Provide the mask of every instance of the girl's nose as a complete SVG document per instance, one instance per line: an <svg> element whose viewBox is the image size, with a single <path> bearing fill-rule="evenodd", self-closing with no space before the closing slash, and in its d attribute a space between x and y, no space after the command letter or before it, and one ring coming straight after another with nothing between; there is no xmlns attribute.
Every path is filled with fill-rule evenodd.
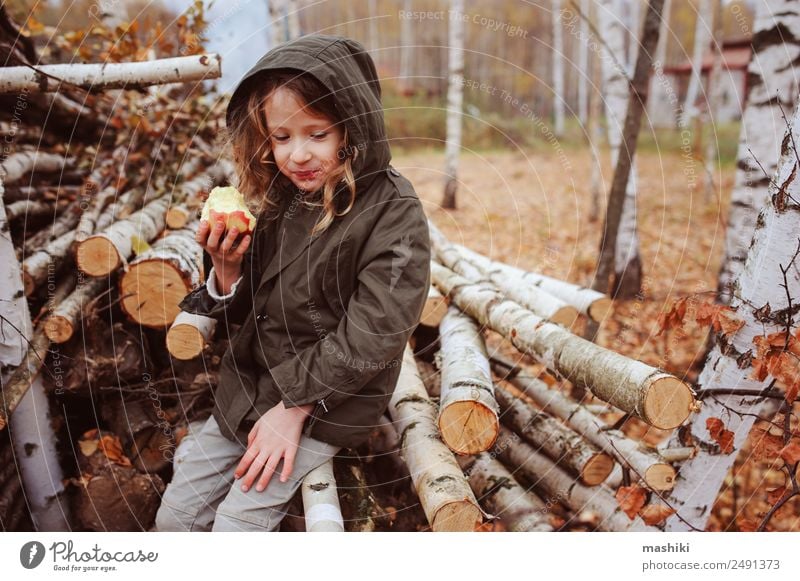
<svg viewBox="0 0 800 581"><path fill-rule="evenodd" d="M301 164L307 162L311 157L311 153L307 147L305 143L300 144L292 151L291 158L292 161L297 164Z"/></svg>

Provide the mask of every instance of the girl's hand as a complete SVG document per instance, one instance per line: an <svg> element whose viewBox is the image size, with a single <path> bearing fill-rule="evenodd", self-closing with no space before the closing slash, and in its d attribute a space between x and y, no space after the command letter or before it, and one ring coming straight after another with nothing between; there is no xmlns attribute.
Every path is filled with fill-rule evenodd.
<svg viewBox="0 0 800 581"><path fill-rule="evenodd" d="M292 471L305 419L313 409L313 405L309 404L286 409L282 401L258 419L248 436L248 448L234 473L236 480L244 475L242 490L246 492L258 477L256 489L259 493L266 488L280 460L284 458L284 465L280 478L281 482L286 482Z"/></svg>
<svg viewBox="0 0 800 581"><path fill-rule="evenodd" d="M222 288L223 294L227 294L230 287L241 275L241 265L245 253L252 239L252 235L246 235L237 246L233 246L240 232L235 228L230 229L224 237L225 225L223 221L217 221L212 228L207 220L201 220L195 239L210 256L219 282L218 288Z"/></svg>

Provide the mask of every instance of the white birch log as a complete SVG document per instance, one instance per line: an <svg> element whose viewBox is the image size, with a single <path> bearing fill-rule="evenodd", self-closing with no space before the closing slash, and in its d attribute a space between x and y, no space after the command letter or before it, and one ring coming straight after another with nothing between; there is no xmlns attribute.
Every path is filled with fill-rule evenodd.
<svg viewBox="0 0 800 581"><path fill-rule="evenodd" d="M344 532L344 524L339 501L336 482L334 475L333 460L328 460L307 474L303 480L302 489L302 497L304 509L306 532Z"/></svg>
<svg viewBox="0 0 800 581"><path fill-rule="evenodd" d="M206 54L162 59L153 61L121 63L63 64L42 65L34 67L5 67L3 76L0 80L0 93L13 93L21 91L40 92L57 92L62 82L78 86L84 89L115 89L143 87L173 83L180 83L215 79L221 77L221 58L216 54Z"/></svg>
<svg viewBox="0 0 800 581"><path fill-rule="evenodd" d="M5 331L0 334L0 363L4 369L0 374L0 389L2 393L2 405L0 409L0 429L4 428L7 421L11 421L12 443L19 461L22 475L23 495L35 529L41 531L72 531L70 523L70 507L64 494L63 474L59 460L55 436L49 410L49 405L39 371L49 344L42 334L34 332L26 299L23 294L21 270L17 261L6 218L3 199L4 185L0 177L0 258L4 265L0 275L0 313ZM33 343L37 359L31 359L29 341ZM20 331L8 329L12 323ZM13 383L19 387L9 389L9 383Z"/></svg>
<svg viewBox="0 0 800 581"><path fill-rule="evenodd" d="M465 315L456 306L451 306L440 324L441 362L441 391L437 423L444 443L457 454L473 454L487 450L494 442L499 430L498 406L494 396L494 388L484 339L473 319Z"/></svg>
<svg viewBox="0 0 800 581"><path fill-rule="evenodd" d="M22 177L31 172L51 173L63 170L64 167L73 165L74 161L57 154L48 153L36 151L25 151L12 154L5 159L0 165L0 177L6 185L19 181ZM4 73L10 69L7 67L3 69Z"/></svg>
<svg viewBox="0 0 800 581"><path fill-rule="evenodd" d="M724 353L718 340L710 353L698 380L701 389L728 388L747 390L762 390L773 380L769 375L762 382L753 378L754 370L751 358L742 355L754 352L756 337L784 331L786 327L757 315L765 310L773 314L786 313L790 326L796 314L788 310L800 302L800 271L797 253L800 243L800 181L796 178L799 167L794 144L800 144L800 101L790 121L791 128L782 141L782 154L777 172L769 188L766 204L759 214L747 259L735 285L731 306L744 324L736 333L727 337ZM704 529L721 486L735 460L763 406L764 398L732 394L726 395L718 394L704 402L700 412L692 419L690 431L699 453L681 466L672 498L677 513L668 519L665 529L672 530ZM730 449L723 451L710 433L708 421L713 418L720 419L723 429L733 433ZM679 435L675 434L671 441L671 446L682 446Z"/></svg>
<svg viewBox="0 0 800 581"><path fill-rule="evenodd" d="M539 453L515 434L503 428L492 452L506 465L514 467L514 474L532 483L539 492L542 499L549 503L556 502L564 504L577 513L584 511L591 511L599 517L599 529L607 531L625 531L658 532L658 528L646 526L638 515L632 520L623 512L614 496L606 488L587 487L577 482L545 455Z"/></svg>
<svg viewBox="0 0 800 581"><path fill-rule="evenodd" d="M460 247L449 242L433 223L429 222L432 245L435 255L441 263L473 283L489 281L510 298L541 317L566 327L570 326L578 316L577 310L560 299L537 287L528 285L505 268L485 268L480 264L465 259Z"/></svg>
<svg viewBox="0 0 800 581"><path fill-rule="evenodd" d="M720 302L728 304L731 298L731 290L744 264L759 212L767 203L769 181L776 174L781 141L786 129L782 110L788 115L798 94L794 63L800 58L800 4L790 0L762 0L756 4L756 12L753 27L753 56L748 68L748 92L740 129L737 157L737 169L731 196L724 254L721 265L718 286Z"/></svg>
<svg viewBox="0 0 800 581"><path fill-rule="evenodd" d="M216 319L183 311L179 311L166 336L167 349L172 356L180 360L190 360L200 355L207 344L211 341L216 325Z"/></svg>
<svg viewBox="0 0 800 581"><path fill-rule="evenodd" d="M205 198L212 188L213 178L207 173L201 173L179 186L172 194L171 204L166 216L166 223L169 228L174 230L184 228L192 218L199 215L199 211L203 206Z"/></svg>
<svg viewBox="0 0 800 581"><path fill-rule="evenodd" d="M196 288L205 280L203 269L202 248L195 238L198 222L196 221L184 229L173 231L158 240L147 250L131 261L127 269L120 278L119 284L122 310L134 321L148 327L160 329L172 324L181 310L179 305L187 293Z"/></svg>
<svg viewBox="0 0 800 581"><path fill-rule="evenodd" d="M74 229L77 225L81 217L80 198L73 201L49 226L44 228L35 234L27 238L23 246L23 250L20 254L20 259L24 256L29 256L62 235ZM59 191L60 196L63 192Z"/></svg>
<svg viewBox="0 0 800 581"><path fill-rule="evenodd" d="M501 409L503 423L526 440L530 444L546 454L563 468L578 476L586 486L597 486L607 479L613 468L614 462L612 458L598 449L579 434L544 412L535 409L528 404L516 398L499 385L495 394Z"/></svg>
<svg viewBox="0 0 800 581"><path fill-rule="evenodd" d="M458 164L461 146L463 106L464 66L464 45L465 27L463 18L464 10L464 0L450 0L450 6L448 26L449 37L448 44L448 81L447 104L445 157L445 180L444 195L442 204L444 208L452 209L456 208L456 197L458 186Z"/></svg>
<svg viewBox="0 0 800 581"><path fill-rule="evenodd" d="M420 323L427 326L438 327L448 308L448 305L444 296L438 290L435 286L431 285L429 289L428 297L424 306L421 318Z"/></svg>
<svg viewBox="0 0 800 581"><path fill-rule="evenodd" d="M550 370L579 386L591 390L596 397L640 418L648 424L665 429L677 427L687 418L694 404L692 392L688 385L672 375L594 344L574 335L560 326L546 321L514 302L504 298L500 292L484 283L473 284L439 264L431 262L432 280L443 294L449 294L456 305L483 325L487 326L511 341L516 348L540 361Z"/></svg>
<svg viewBox="0 0 800 581"><path fill-rule="evenodd" d="M101 232L95 234L78 244L76 254L76 264L81 271L90 276L104 276L117 269L132 256L135 240L150 242L164 229L166 212L169 204L169 196L161 196L127 218L116 222Z"/></svg>
<svg viewBox="0 0 800 581"><path fill-rule="evenodd" d="M624 15L614 8L615 0L598 0L598 25L603 34L605 43L601 43L601 56L604 98L608 140L611 153L612 166L616 166L622 142L623 128L627 113L630 83L625 54L625 28L621 19ZM621 297L632 296L639 290L641 275L641 267L637 229L636 206L636 186L637 178L636 163L634 159L626 189L626 194L615 249L615 273L616 287L622 292Z"/></svg>
<svg viewBox="0 0 800 581"><path fill-rule="evenodd" d="M30 219L54 214L56 207L54 203L40 200L33 200L30 199L14 202L6 206L7 221L15 220L23 216L26 222Z"/></svg>
<svg viewBox="0 0 800 581"><path fill-rule="evenodd" d="M576 285L537 273L526 271L516 267L492 260L461 245L454 245L466 260L490 274L497 272L510 277L517 277L530 286L535 287L573 307L580 313L585 315L596 321L601 322L611 309L612 301L608 296L592 289Z"/></svg>
<svg viewBox="0 0 800 581"><path fill-rule="evenodd" d="M581 435L596 446L618 460L620 464L629 466L633 472L632 476L641 478L643 483L654 490L670 490L675 484L675 470L669 463L654 452L628 437L619 430L608 430L609 426L601 419L586 409L586 407L559 391L552 390L542 381L532 378L513 377L506 380L532 398L545 410L565 422ZM502 368L495 370L502 376Z"/></svg>
<svg viewBox="0 0 800 581"><path fill-rule="evenodd" d="M108 288L108 280L104 278L92 278L86 279L79 277L75 290L70 294L53 309L44 322L44 332L53 343L64 343L72 337L76 329L76 325L80 321L87 306L92 300L104 290Z"/></svg>
<svg viewBox="0 0 800 581"><path fill-rule="evenodd" d="M389 404L389 411L392 419L401 435L402 455L408 467L416 491L427 519L433 531L472 531L482 521L482 512L466 479L451 450L440 440L436 423L437 407L428 397L419 375L411 349L407 345L397 385Z"/></svg>
<svg viewBox="0 0 800 581"><path fill-rule="evenodd" d="M487 512L500 518L509 532L552 532L553 528L548 519L548 507L535 493L528 491L521 486L505 466L488 453L481 453L475 456L459 457L458 460L476 496Z"/></svg>
<svg viewBox="0 0 800 581"><path fill-rule="evenodd" d="M74 241L80 243L84 241L97 231L98 227L98 223L104 211L113 201L117 195L117 190L116 185L111 185L98 192L94 192L89 203L89 207L84 210L73 236ZM89 181L85 187L85 194L90 193L94 186L88 186Z"/></svg>

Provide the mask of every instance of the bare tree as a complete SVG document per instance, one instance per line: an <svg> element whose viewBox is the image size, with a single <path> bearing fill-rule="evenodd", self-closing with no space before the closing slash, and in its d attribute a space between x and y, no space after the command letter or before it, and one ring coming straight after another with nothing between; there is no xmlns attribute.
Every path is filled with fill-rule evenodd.
<svg viewBox="0 0 800 581"><path fill-rule="evenodd" d="M562 136L564 129L564 101L565 97L564 88L564 77L563 34L561 18L561 0L552 0L552 8L551 12L553 39L552 63L553 84L554 133L556 137Z"/></svg>
<svg viewBox="0 0 800 581"><path fill-rule="evenodd" d="M461 147L461 135L463 111L463 86L464 64L463 44L464 40L464 23L462 17L464 6L463 0L451 0L451 16L449 22L449 49L448 78L446 155L445 168L445 185L442 206L449 209L456 209L457 176L459 155Z"/></svg>

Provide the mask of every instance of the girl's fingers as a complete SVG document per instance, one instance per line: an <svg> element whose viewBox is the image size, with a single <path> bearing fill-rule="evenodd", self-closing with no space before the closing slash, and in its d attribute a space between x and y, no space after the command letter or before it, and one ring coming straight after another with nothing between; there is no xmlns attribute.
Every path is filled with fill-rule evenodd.
<svg viewBox="0 0 800 581"><path fill-rule="evenodd" d="M259 493L266 489L276 469L280 459L280 454L273 454L267 461L261 476L257 484L256 489Z"/></svg>
<svg viewBox="0 0 800 581"><path fill-rule="evenodd" d="M252 238L250 235L246 235L240 243L236 249L234 253L237 257L243 257L246 252L248 248Z"/></svg>
<svg viewBox="0 0 800 581"><path fill-rule="evenodd" d="M297 450L297 446L291 446L286 452L284 458L284 464L280 479L282 482L286 482L293 471L293 467L296 454Z"/></svg>
<svg viewBox="0 0 800 581"><path fill-rule="evenodd" d="M208 221L202 220L199 225L196 235L196 240L201 246L205 246L208 235L210 230Z"/></svg>
<svg viewBox="0 0 800 581"><path fill-rule="evenodd" d="M258 477L261 472L268 457L266 453L262 452L251 464L242 482L241 489L245 492L247 492Z"/></svg>
<svg viewBox="0 0 800 581"><path fill-rule="evenodd" d="M214 225L209 236L207 245L209 250L216 251L218 247L220 238L224 231L225 227L225 223L221 221L217 221Z"/></svg>
<svg viewBox="0 0 800 581"><path fill-rule="evenodd" d="M228 232L223 241L220 247L220 249L224 254L228 254L233 246L239 233L236 228L231 228Z"/></svg>
<svg viewBox="0 0 800 581"><path fill-rule="evenodd" d="M242 477L247 471L258 454L258 450L248 445L248 449L243 456L234 473L234 477L237 479Z"/></svg>

